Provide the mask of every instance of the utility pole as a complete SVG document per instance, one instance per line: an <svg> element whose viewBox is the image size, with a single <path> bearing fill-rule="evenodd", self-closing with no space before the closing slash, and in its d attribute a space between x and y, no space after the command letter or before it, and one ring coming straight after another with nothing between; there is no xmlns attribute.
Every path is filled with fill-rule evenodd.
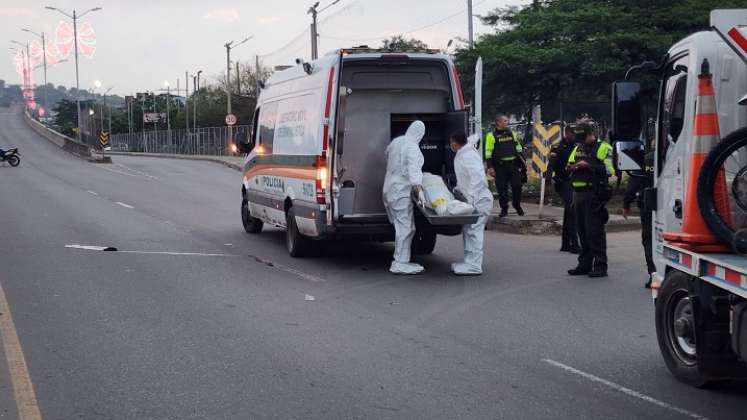
<svg viewBox="0 0 747 420"><path fill-rule="evenodd" d="M318 57L318 36L319 38L318 29L318 14L326 10L330 7L338 3L341 0L335 0L325 7L320 10L317 9L320 3L318 0L313 6L312 5L306 13L312 15L312 22L310 27L311 39L311 59L315 61Z"/></svg>
<svg viewBox="0 0 747 420"><path fill-rule="evenodd" d="M186 134L189 135L189 130L190 126L189 121L189 109L188 105L189 93L189 88L188 90L189 85L188 80L189 82L189 76L188 71L185 71L185 112L186 130Z"/></svg>
<svg viewBox="0 0 747 420"><path fill-rule="evenodd" d="M237 89L237 93L240 97L241 95L241 81L240 68L240 64L237 60L236 65L236 71Z"/></svg>
<svg viewBox="0 0 747 420"><path fill-rule="evenodd" d="M197 112L198 90L198 84L197 86L198 77L197 75L193 75L192 80L193 78L193 99L194 97L193 104L193 118L194 132L197 133Z"/></svg>
<svg viewBox="0 0 747 420"><path fill-rule="evenodd" d="M468 8L468 25L469 47L471 50L474 46L474 42L473 21L473 4L472 0L467 0Z"/></svg>
<svg viewBox="0 0 747 420"><path fill-rule="evenodd" d="M73 39L75 54L76 82L76 102L78 126L77 140L80 141L81 137L80 133L81 127L80 98L79 73L78 46L77 27L77 19L82 17L91 12L102 10L102 7L91 8L79 15L78 16L74 9L72 15L64 12L57 8L49 6L44 7L49 10L54 10L73 20L74 35Z"/></svg>
<svg viewBox="0 0 747 420"><path fill-rule="evenodd" d="M260 78L261 72L260 67L259 56L255 54L255 61L256 67L255 72L256 70L255 77L256 87L255 94L257 103L259 101L258 100L260 92L260 82L261 84Z"/></svg>

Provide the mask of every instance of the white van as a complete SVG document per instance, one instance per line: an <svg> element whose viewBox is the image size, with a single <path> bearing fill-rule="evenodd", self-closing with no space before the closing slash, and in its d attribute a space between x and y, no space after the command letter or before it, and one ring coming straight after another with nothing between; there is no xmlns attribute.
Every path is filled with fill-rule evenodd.
<svg viewBox="0 0 747 420"><path fill-rule="evenodd" d="M393 138L403 134L412 121L421 120L426 124L426 134L420 146L425 158L423 171L441 175L446 180L453 180L453 155L448 144L450 133L467 130L467 115L456 68L450 57L433 50L401 51L356 48L340 50L311 63L304 63L276 73L268 80L260 94L248 143L239 143L239 149L248 155L244 165L241 214L245 231L258 234L265 223L286 228L287 249L292 256L307 256L315 251L314 241L350 237L366 240L391 241L395 236L383 206L382 189L386 166L384 150ZM459 235L463 224L474 223L477 217L439 217L421 210L415 214L418 231L412 247L418 253L430 253L434 250L437 234Z"/></svg>

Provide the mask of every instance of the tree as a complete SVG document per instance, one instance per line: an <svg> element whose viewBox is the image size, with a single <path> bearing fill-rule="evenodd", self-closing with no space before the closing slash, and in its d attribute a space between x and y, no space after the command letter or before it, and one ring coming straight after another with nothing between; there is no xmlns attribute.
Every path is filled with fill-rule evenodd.
<svg viewBox="0 0 747 420"><path fill-rule="evenodd" d="M61 99L56 105L54 109L56 113L53 124L56 131L71 137L75 137L74 129L77 125L77 106L75 101L66 99Z"/></svg>
<svg viewBox="0 0 747 420"><path fill-rule="evenodd" d="M383 41L382 46L383 49L400 50L417 50L426 49L429 47L423 41L413 38L406 39L403 35L397 35Z"/></svg>
<svg viewBox="0 0 747 420"><path fill-rule="evenodd" d="M474 63L479 55L484 59L484 94L486 111L493 112L500 110L527 116L534 104L549 104L561 101L608 101L611 82L622 77L629 67L645 60L659 60L673 43L690 33L709 27L708 14L713 7L745 6L745 0L720 1L710 0L536 0L527 6L496 9L482 18L485 23L494 27L496 32L479 37L473 50L465 48L457 51L457 60L468 94L472 93Z"/></svg>

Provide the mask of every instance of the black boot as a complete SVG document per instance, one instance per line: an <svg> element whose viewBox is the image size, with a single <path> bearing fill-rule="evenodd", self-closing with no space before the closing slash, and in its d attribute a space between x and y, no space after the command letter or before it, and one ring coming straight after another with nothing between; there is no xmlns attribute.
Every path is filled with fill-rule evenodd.
<svg viewBox="0 0 747 420"><path fill-rule="evenodd" d="M500 217L506 217L508 214L508 209L504 208L502 208L500 213L499 216Z"/></svg>
<svg viewBox="0 0 747 420"><path fill-rule="evenodd" d="M592 278L596 278L607 277L607 271L606 267L599 266L595 266L592 270L588 272L588 276Z"/></svg>
<svg viewBox="0 0 747 420"><path fill-rule="evenodd" d="M520 216L524 216L525 214L525 213L521 206L516 206L515 209L518 215Z"/></svg>
<svg viewBox="0 0 747 420"><path fill-rule="evenodd" d="M590 268L587 268L579 266L578 267L568 270L568 274L572 276L586 275L590 273Z"/></svg>
<svg viewBox="0 0 747 420"><path fill-rule="evenodd" d="M581 253L581 249L580 246L576 245L577 246L573 246L567 251L569 252L577 255Z"/></svg>

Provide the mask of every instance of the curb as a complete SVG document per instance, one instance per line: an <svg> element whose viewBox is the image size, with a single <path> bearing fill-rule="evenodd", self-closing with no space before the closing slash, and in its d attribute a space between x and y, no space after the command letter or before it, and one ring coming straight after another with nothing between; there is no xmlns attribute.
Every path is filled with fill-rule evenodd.
<svg viewBox="0 0 747 420"><path fill-rule="evenodd" d="M217 163L238 171L243 171L243 166L228 162L215 157L192 155L159 154L134 152L118 152L110 151L106 154L112 155L143 157L161 158L170 159L179 159L186 160L203 161Z"/></svg>
<svg viewBox="0 0 747 420"><path fill-rule="evenodd" d="M562 223L552 219L547 219L527 218L518 220L514 218L499 218L496 214L492 214L489 219L486 228L490 230L523 235L552 235L557 236L562 233ZM610 220L606 226L606 232L621 232L636 231L641 229L640 220L637 218L631 218L627 220L623 219Z"/></svg>

